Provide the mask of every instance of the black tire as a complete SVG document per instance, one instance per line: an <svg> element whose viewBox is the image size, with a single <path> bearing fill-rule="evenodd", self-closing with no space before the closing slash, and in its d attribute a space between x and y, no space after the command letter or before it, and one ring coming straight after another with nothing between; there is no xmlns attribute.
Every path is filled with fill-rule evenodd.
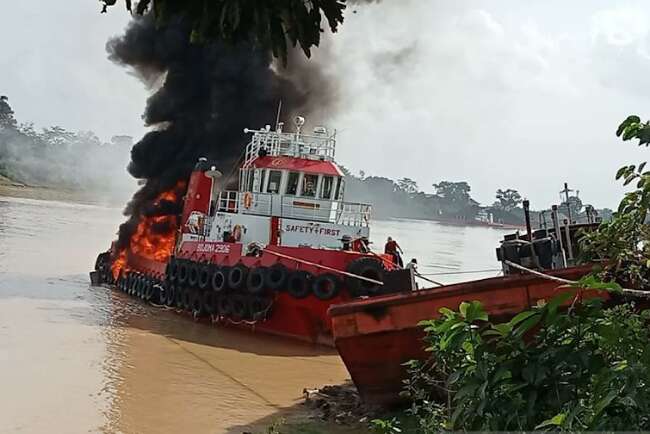
<svg viewBox="0 0 650 434"><path fill-rule="evenodd" d="M222 268L216 268L212 274L211 281L211 287L214 292L220 293L224 291L227 287L227 272Z"/></svg>
<svg viewBox="0 0 650 434"><path fill-rule="evenodd" d="M246 282L246 287L249 293L255 295L263 293L266 286L267 267L258 267L251 270L248 274Z"/></svg>
<svg viewBox="0 0 650 434"><path fill-rule="evenodd" d="M167 299L167 297L169 293L169 288L170 288L172 284L168 282L166 282L160 287L162 288L158 291L157 302L161 305L166 305Z"/></svg>
<svg viewBox="0 0 650 434"><path fill-rule="evenodd" d="M279 263L277 263L267 269L266 278L266 284L269 289L276 291L283 290L285 287L289 273L286 267Z"/></svg>
<svg viewBox="0 0 650 434"><path fill-rule="evenodd" d="M188 272L187 285L191 288L196 288L198 283L199 269L199 264L195 262L190 262L190 264L188 268Z"/></svg>
<svg viewBox="0 0 650 434"><path fill-rule="evenodd" d="M183 260L179 260L178 267L178 274L176 280L176 282L180 285L185 285L187 282L189 274L189 261Z"/></svg>
<svg viewBox="0 0 650 434"><path fill-rule="evenodd" d="M136 297L141 298L142 300L144 291L145 285L145 276L139 276L138 281L136 288Z"/></svg>
<svg viewBox="0 0 650 434"><path fill-rule="evenodd" d="M199 318L205 316L206 313L204 307L202 297L202 293L196 289L188 290L189 294L189 302L190 304L189 309L192 314L194 318Z"/></svg>
<svg viewBox="0 0 650 434"><path fill-rule="evenodd" d="M198 277L197 284L200 290L204 290L209 287L212 274L212 267L208 264L201 264L198 268Z"/></svg>
<svg viewBox="0 0 650 434"><path fill-rule="evenodd" d="M132 274L131 282L129 287L128 292L129 295L134 296L136 292L137 288L138 281L138 277L136 274Z"/></svg>
<svg viewBox="0 0 650 434"><path fill-rule="evenodd" d="M233 290L238 290L242 288L245 284L247 280L248 268L242 264L238 264L230 269L228 275L228 287Z"/></svg>
<svg viewBox="0 0 650 434"><path fill-rule="evenodd" d="M219 316L228 317L231 315L232 311L233 303L232 297L228 296L218 296L216 306L216 312Z"/></svg>
<svg viewBox="0 0 650 434"><path fill-rule="evenodd" d="M152 300L154 296L155 287L153 286L157 283L152 279L148 279L145 289L144 297L145 301L152 301Z"/></svg>
<svg viewBox="0 0 650 434"><path fill-rule="evenodd" d="M165 305L169 307L173 307L175 305L176 297L176 286L174 285L169 285L165 290L166 294L165 299Z"/></svg>
<svg viewBox="0 0 650 434"><path fill-rule="evenodd" d="M167 279L171 282L176 282L178 275L179 270L179 266L178 262L176 258L172 257L168 265L167 270L167 275L166 273Z"/></svg>
<svg viewBox="0 0 650 434"><path fill-rule="evenodd" d="M177 286L176 288L174 300L174 304L177 308L182 309L184 309L183 305L183 301L185 297L185 293L186 289L183 287Z"/></svg>
<svg viewBox="0 0 650 434"><path fill-rule="evenodd" d="M287 292L293 297L298 299L302 299L307 297L311 292L311 288L313 279L313 275L307 271L299 270L290 274L287 281Z"/></svg>
<svg viewBox="0 0 650 434"><path fill-rule="evenodd" d="M252 297L248 299L249 308L249 312L252 319L256 321L261 320L268 318L270 310L271 300L267 298L263 297Z"/></svg>
<svg viewBox="0 0 650 434"><path fill-rule="evenodd" d="M206 313L206 314L210 315L216 312L217 294L213 291L208 290L202 293L202 299L203 307Z"/></svg>
<svg viewBox="0 0 650 434"><path fill-rule="evenodd" d="M248 301L246 297L239 295L233 295L232 298L232 309L231 316L233 320L238 321L248 319L250 314Z"/></svg>
<svg viewBox="0 0 650 434"><path fill-rule="evenodd" d="M184 288L184 290L182 294L182 308L185 310L191 310L192 293L193 289L188 288Z"/></svg>
<svg viewBox="0 0 650 434"><path fill-rule="evenodd" d="M124 292L128 294L130 294L130 290L133 284L133 277L132 273L128 273L125 280L125 288Z"/></svg>
<svg viewBox="0 0 650 434"><path fill-rule="evenodd" d="M354 260L348 267L347 271L353 274L383 282L384 278L384 269L382 265L378 260L368 257L365 257ZM376 295L380 293L382 289L382 285L375 284L367 281L352 277L347 277L346 282L347 286L352 296Z"/></svg>
<svg viewBox="0 0 650 434"><path fill-rule="evenodd" d="M326 301L335 298L340 292L342 283L337 275L330 273L319 274L313 281L312 286L312 291L317 298Z"/></svg>

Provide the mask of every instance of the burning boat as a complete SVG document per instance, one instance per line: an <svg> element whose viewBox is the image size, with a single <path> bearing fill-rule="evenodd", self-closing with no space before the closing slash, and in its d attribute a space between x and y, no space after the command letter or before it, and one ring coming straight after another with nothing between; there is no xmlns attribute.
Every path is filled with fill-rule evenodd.
<svg viewBox="0 0 650 434"><path fill-rule="evenodd" d="M213 322L298 338L311 342L332 344L331 322L326 313L330 305L343 303L358 297L369 297L414 288L412 271L397 269L390 256L371 253L369 246L371 205L344 202L344 175L335 161L336 132L319 126L307 135L302 131L305 121L300 115L295 119L295 132L285 132L280 121L273 131L269 125L259 130L245 130L251 137L239 165L238 189L226 190L229 180L204 158L199 159L187 182L182 181L153 200L158 207L181 202L182 208L178 214L153 215L141 218L126 247L120 248L115 242L110 250L99 255L90 279L96 284L108 284L130 295L191 313L195 318L210 317Z"/></svg>

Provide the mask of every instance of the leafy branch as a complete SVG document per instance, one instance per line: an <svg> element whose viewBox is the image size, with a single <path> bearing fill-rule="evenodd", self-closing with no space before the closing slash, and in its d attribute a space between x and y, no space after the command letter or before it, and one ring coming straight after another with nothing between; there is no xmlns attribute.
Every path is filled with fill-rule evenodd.
<svg viewBox="0 0 650 434"><path fill-rule="evenodd" d="M131 0L124 0L127 11L141 16L152 10L158 23L163 24L177 17L183 17L191 23L191 39L196 42L219 40L229 43L247 42L270 49L274 56L286 63L289 46L299 46L307 57L311 57L311 48L320 44L322 30L321 22L324 17L331 32L336 32L343 19L343 12L346 7L344 0L277 0L267 1L245 0L221 0L208 2L195 0L184 1L178 0L140 0L133 8ZM103 4L102 12L115 5L118 0L100 0Z"/></svg>

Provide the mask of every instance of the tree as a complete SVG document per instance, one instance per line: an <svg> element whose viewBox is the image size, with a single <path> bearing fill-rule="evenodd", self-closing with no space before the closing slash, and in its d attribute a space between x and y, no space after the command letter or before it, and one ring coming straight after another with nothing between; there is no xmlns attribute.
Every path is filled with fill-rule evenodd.
<svg viewBox="0 0 650 434"><path fill-rule="evenodd" d="M403 178L399 180L398 179L397 184L400 190L410 195L412 195L418 192L419 190L417 183L413 180L409 178Z"/></svg>
<svg viewBox="0 0 650 434"><path fill-rule="evenodd" d="M647 161L637 165L629 165L621 167L616 174L616 180L621 179L625 185L634 185L635 189L625 194L611 220L601 224L595 232L587 233L580 241L583 261L601 261L602 271L597 275L603 280L614 279L627 286L638 288L650 288L650 226L648 222L650 215L650 171L645 170ZM642 123L638 116L629 116L619 127L616 134L625 141L635 139L639 139L639 146L650 144L650 122Z"/></svg>
<svg viewBox="0 0 650 434"><path fill-rule="evenodd" d="M498 200L498 202L494 204L498 206L497 207L506 211L510 211L518 206L522 201L522 197L516 190L512 189L505 189L507 190L498 189L496 193L496 197Z"/></svg>
<svg viewBox="0 0 650 434"><path fill-rule="evenodd" d="M8 98L3 95L0 98L0 128L10 128L15 129L16 125L16 121L14 117L14 112L10 106L8 102Z"/></svg>
<svg viewBox="0 0 650 434"><path fill-rule="evenodd" d="M458 182L441 181L440 183L433 185L437 195L449 202L456 204L466 204L471 201L470 192L471 188L466 181Z"/></svg>
<svg viewBox="0 0 650 434"><path fill-rule="evenodd" d="M163 23L178 17L184 17L191 22L191 37L193 41L198 41L219 39L229 43L234 43L246 41L271 49L274 56L280 58L286 63L288 46L299 46L309 58L312 46L319 46L322 29L320 20L324 17L330 30L335 33L343 20L344 0L272 0L262 1L240 0L199 1L157 0L140 0L135 8L136 15L145 15L151 8L158 22ZM106 12L108 7L116 4L118 0L100 0L103 4L102 12ZM124 0L127 10L132 12L132 0Z"/></svg>

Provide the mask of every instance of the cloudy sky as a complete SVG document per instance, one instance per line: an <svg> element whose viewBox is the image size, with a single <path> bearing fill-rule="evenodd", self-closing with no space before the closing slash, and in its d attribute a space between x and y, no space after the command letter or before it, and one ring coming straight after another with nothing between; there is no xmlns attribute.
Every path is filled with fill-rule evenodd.
<svg viewBox="0 0 650 434"><path fill-rule="evenodd" d="M613 180L614 171L623 164L647 159L648 150L619 142L613 134L619 122L631 112L650 119L650 5L647 1L559 0L530 1L508 0L479 1L387 0L349 12L342 30L315 56L330 76L339 81L339 110L323 121L339 129L339 158L342 164L370 175L414 178L424 191L431 191L431 184L443 180L467 180L476 199L491 204L496 188L516 188L540 208L556 201L563 181L580 190L583 201L613 208L623 190ZM145 131L140 118L148 92L139 81L107 60L104 47L107 38L120 33L129 18L120 6L101 16L98 2L90 0L68 0L63 2L7 2L0 7L2 22L0 26L0 94L8 95L19 121L33 121L38 127L56 124L74 130L92 130L107 140L112 134L128 134L138 137Z"/></svg>

